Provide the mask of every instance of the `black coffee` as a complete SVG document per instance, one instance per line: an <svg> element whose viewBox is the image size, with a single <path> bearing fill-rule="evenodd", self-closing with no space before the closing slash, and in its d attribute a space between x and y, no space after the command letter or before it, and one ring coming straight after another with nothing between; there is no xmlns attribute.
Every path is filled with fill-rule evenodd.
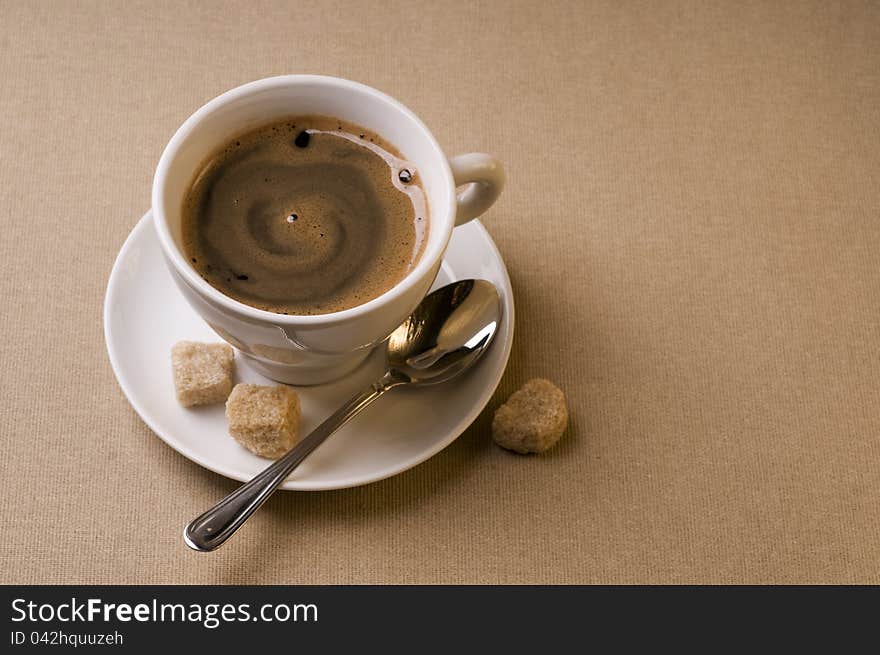
<svg viewBox="0 0 880 655"><path fill-rule="evenodd" d="M188 190L182 207L184 250L195 268L211 285L232 298L261 309L284 314L322 314L350 308L377 297L400 281L419 260L428 231L427 203L416 169L391 145L377 135L350 123L323 116L301 116L277 121L233 138L206 160Z"/></svg>

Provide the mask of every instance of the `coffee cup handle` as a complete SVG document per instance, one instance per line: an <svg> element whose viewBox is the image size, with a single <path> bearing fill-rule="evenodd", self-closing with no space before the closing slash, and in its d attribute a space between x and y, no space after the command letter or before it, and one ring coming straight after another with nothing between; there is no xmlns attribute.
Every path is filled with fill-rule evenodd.
<svg viewBox="0 0 880 655"><path fill-rule="evenodd" d="M465 187L457 192L456 225L460 225L481 215L497 200L505 184L505 171L501 161L487 154L481 153L470 153L452 157L449 162L456 188Z"/></svg>

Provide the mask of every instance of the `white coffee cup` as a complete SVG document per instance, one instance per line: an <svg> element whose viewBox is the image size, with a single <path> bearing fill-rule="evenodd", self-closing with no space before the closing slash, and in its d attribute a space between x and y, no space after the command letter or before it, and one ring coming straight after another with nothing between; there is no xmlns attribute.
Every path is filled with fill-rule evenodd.
<svg viewBox="0 0 880 655"><path fill-rule="evenodd" d="M486 154L474 153L447 159L430 131L409 109L387 95L365 85L338 78L310 75L289 75L260 80L237 87L208 102L185 121L166 146L155 173L152 191L152 213L163 253L174 281L189 303L220 336L241 351L256 370L277 381L304 385L328 382L351 371L408 316L426 294L436 276L454 227L485 212L502 191L505 178L502 163ZM224 142L244 131L283 117L310 114L326 115L356 123L386 138L417 168L429 203L429 233L421 258L405 278L383 294L363 304L335 313L305 316L283 315L255 308L228 297L205 281L194 269L182 250L181 210L183 198L199 166ZM459 194L455 189L467 185Z"/></svg>

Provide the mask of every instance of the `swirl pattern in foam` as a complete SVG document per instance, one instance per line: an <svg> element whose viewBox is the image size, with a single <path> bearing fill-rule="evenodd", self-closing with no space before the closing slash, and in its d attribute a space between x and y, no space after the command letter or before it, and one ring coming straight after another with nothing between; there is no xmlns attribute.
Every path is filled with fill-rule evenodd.
<svg viewBox="0 0 880 655"><path fill-rule="evenodd" d="M206 160L191 184L182 206L184 249L196 269L211 285L232 298L261 309L284 314L322 314L353 307L380 295L401 280L420 259L429 227L427 201L416 170L391 144L358 126L324 116L300 116L277 121L235 137Z"/></svg>

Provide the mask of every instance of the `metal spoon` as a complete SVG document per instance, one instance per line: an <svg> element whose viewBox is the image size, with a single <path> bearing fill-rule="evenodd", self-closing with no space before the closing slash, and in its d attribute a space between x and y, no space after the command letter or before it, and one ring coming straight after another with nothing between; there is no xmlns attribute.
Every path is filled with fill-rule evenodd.
<svg viewBox="0 0 880 655"><path fill-rule="evenodd" d="M497 330L502 311L499 294L492 284L483 280L464 280L443 287L428 295L404 323L391 334L387 343L387 370L382 377L339 409L280 459L187 525L184 531L184 541L194 550L208 552L220 547L270 496L299 464L328 437L388 390L405 385L421 386L448 381L474 364L490 345Z"/></svg>

